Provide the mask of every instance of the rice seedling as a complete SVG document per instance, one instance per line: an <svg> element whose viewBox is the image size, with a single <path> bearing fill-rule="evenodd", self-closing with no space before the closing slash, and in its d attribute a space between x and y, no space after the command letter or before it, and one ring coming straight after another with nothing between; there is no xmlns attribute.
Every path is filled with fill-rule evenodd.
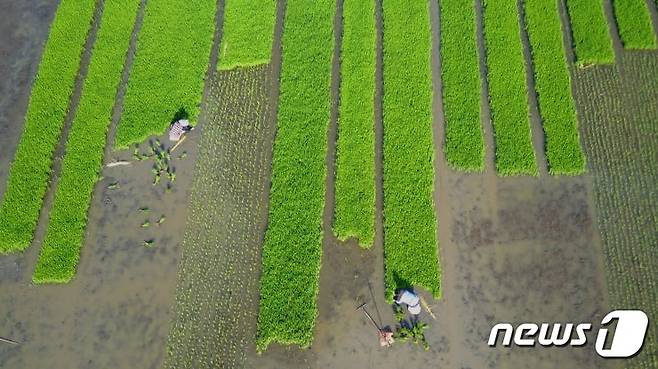
<svg viewBox="0 0 658 369"><path fill-rule="evenodd" d="M219 69L223 70L269 63L271 55L277 0L254 1L250 0L227 0L225 6L223 22L223 37L221 43L221 53L219 57Z"/></svg>
<svg viewBox="0 0 658 369"><path fill-rule="evenodd" d="M82 56L87 34L91 25L96 3L95 1L62 0L52 23L37 75L34 82L26 115L24 129L19 142L15 156L10 168L7 185L0 207L0 253L4 254L24 250L30 245L35 231L52 168L54 151L59 141Z"/></svg>
<svg viewBox="0 0 658 369"><path fill-rule="evenodd" d="M208 118L204 125L190 196L190 203L181 257L178 267L178 284L163 367L167 369L189 368L210 369L219 365L230 368L244 367L245 353L253 343L258 312L258 294L262 239L262 225L265 219L262 209L268 207L265 182L270 170L269 157L271 148L268 137L273 129L275 111L270 101L271 71L269 65L223 71L218 74L208 101ZM201 306L212 315L198 314ZM240 291L240 296L236 299L235 291Z"/></svg>
<svg viewBox="0 0 658 369"><path fill-rule="evenodd" d="M591 174L598 224L597 228L601 235L603 258L611 309L626 309L630 306L645 311L649 317L658 317L658 259L656 255L658 215L658 193L655 188L658 181L658 165L656 167L658 127L656 120L658 113L658 60L653 53L634 52L622 54L619 62L624 68L590 68L576 71L574 75L575 93L585 148L588 155L589 170ZM649 333L640 354L628 360L628 367L646 369L655 368L658 363L658 335Z"/></svg>
<svg viewBox="0 0 658 369"><path fill-rule="evenodd" d="M141 225L141 228L146 228L150 227L150 222L149 220L145 220Z"/></svg>
<svg viewBox="0 0 658 369"><path fill-rule="evenodd" d="M147 2L143 23L138 39L135 59L131 70L124 102L122 117L118 125L114 144L115 148L126 148L130 145L142 141L151 135L162 133L174 119L186 117L194 123L197 118L214 35L216 8L217 2L213 0L160 0Z"/></svg>
<svg viewBox="0 0 658 369"><path fill-rule="evenodd" d="M77 112L73 120L66 146L66 150L49 219L48 228L33 276L34 283L65 283L71 280L75 274L83 243L87 221L87 213L91 202L93 190L101 171L108 126L111 119L112 112L140 2L139 0L115 0L105 2L101 23L94 46L87 76L85 80ZM119 189L119 182L114 182L107 189Z"/></svg>
<svg viewBox="0 0 658 369"><path fill-rule="evenodd" d="M517 175L537 175L538 171L531 137L525 64L518 20L517 3L505 0L484 0L484 27L486 50L486 57L489 87L489 100L496 147L496 167L499 174L504 176Z"/></svg>
<svg viewBox="0 0 658 369"><path fill-rule="evenodd" d="M336 166L336 183L335 217L333 229L338 238L344 240L351 237L357 238L362 247L368 248L373 244L374 234L375 187L374 168L374 105L375 83L375 4L372 0L362 1L344 1L343 19L344 25L342 42L340 96Z"/></svg>
<svg viewBox="0 0 658 369"><path fill-rule="evenodd" d="M441 65L445 127L445 145L444 149L447 161L453 168L465 171L482 171L484 164L484 142L482 126L480 120L480 94L481 86L476 38L475 8L473 3L469 4L459 0L444 0L439 2L441 7Z"/></svg>
<svg viewBox="0 0 658 369"><path fill-rule="evenodd" d="M653 28L648 6L648 2L641 0L612 0L616 23L618 27L619 35L626 49L652 49L656 48L656 36Z"/></svg>
<svg viewBox="0 0 658 369"><path fill-rule="evenodd" d="M438 260L438 246L436 238L436 221L433 199L434 172L433 167L434 153L431 108L432 104L432 85L430 61L431 45L429 6L428 2L409 2L402 0L385 0L383 4L384 48L383 62L384 94L383 98L384 120L384 141L383 145L384 159L384 239L386 290L387 298L391 299L395 289L417 285L426 288L436 297L440 297L440 266Z"/></svg>
<svg viewBox="0 0 658 369"><path fill-rule="evenodd" d="M270 343L295 344L306 347L311 344L317 311L318 282L322 251L321 246L321 227L326 175L325 161L327 146L326 135L330 112L331 61L334 46L333 27L335 4L333 0L292 1L287 4L283 38L282 64L277 133L274 145L268 228L263 249L257 343L258 351L265 350Z"/></svg>
<svg viewBox="0 0 658 369"><path fill-rule="evenodd" d="M525 14L535 76L535 87L538 97L539 108L546 140L546 154L550 173L556 175L573 175L583 173L585 169L585 159L580 143L577 118L573 99L571 93L571 81L564 49L560 20L556 1L526 0L525 5Z"/></svg>
<svg viewBox="0 0 658 369"><path fill-rule="evenodd" d="M576 64L582 67L593 64L609 64L614 63L614 52L612 48L612 43L603 7L603 2L600 0L566 0L567 9L570 20L576 58Z"/></svg>

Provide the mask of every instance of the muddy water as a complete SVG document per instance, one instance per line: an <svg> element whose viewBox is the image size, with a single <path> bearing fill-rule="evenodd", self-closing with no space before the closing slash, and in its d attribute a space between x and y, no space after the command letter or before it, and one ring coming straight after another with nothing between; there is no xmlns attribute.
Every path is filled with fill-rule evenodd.
<svg viewBox="0 0 658 369"><path fill-rule="evenodd" d="M77 276L71 283L59 286L34 286L30 281L39 248L38 241L23 254L0 256L0 336L19 342L17 346L0 344L0 368L158 368L162 362L170 319L170 304L174 297L176 268L180 252L179 245L185 224L187 199L199 132L194 130L187 140L172 156L172 167L176 170L177 179L170 190L166 190L165 183L153 187L152 160L134 161L131 152L112 153L107 161L124 160L132 161L131 165L105 169L95 191L89 215L89 224ZM53 1L0 2L1 25L0 92L0 151L0 189L5 187L7 169L20 134L32 80L37 68L42 45L57 4ZM153 240L152 247L144 247L144 240ZM142 153L148 152L148 143L139 148ZM141 226L148 219L152 225L146 229ZM139 212L140 207L148 207L150 212ZM155 225L162 216L165 220L161 226ZM114 183L119 184L117 189L108 188ZM186 151L186 159L177 158Z"/></svg>
<svg viewBox="0 0 658 369"><path fill-rule="evenodd" d="M196 139L194 133L177 152L187 151L186 159L176 159L176 153L172 162L178 176L171 190L167 191L164 182L158 186L152 186L151 160L140 161L126 167L107 168L104 173L105 178L97 186L89 218L89 227L76 278L70 284L59 286L35 286L30 283L33 265L25 260L35 260L39 245L33 245L24 256L9 256L0 258L2 277L0 284L0 331L3 336L19 341L21 346L0 346L0 367L15 368L110 368L157 368L162 362L170 318L169 307L174 297L176 268L180 252L179 247L186 217L186 206ZM131 160L131 153L121 153L116 158ZM154 241L151 247L143 246L146 239ZM118 189L109 189L109 184L117 182ZM162 215L166 221L161 225L156 224ZM140 227L148 219L151 225L147 228ZM140 207L148 207L150 212L139 212Z"/></svg>
<svg viewBox="0 0 658 369"><path fill-rule="evenodd" d="M0 25L0 197L4 192L10 163L23 127L23 121L27 106L31 84L36 74L41 55L43 45L47 39L49 25L53 18L58 2L50 0L4 1L0 1L0 15L2 19Z"/></svg>

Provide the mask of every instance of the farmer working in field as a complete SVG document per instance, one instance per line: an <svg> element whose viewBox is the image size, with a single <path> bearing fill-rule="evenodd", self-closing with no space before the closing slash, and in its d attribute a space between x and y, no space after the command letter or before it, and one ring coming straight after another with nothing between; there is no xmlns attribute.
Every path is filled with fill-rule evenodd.
<svg viewBox="0 0 658 369"><path fill-rule="evenodd" d="M394 297L395 302L399 305L405 304L410 314L415 317L420 314L421 310L420 299L416 294L410 291L406 290L398 290Z"/></svg>

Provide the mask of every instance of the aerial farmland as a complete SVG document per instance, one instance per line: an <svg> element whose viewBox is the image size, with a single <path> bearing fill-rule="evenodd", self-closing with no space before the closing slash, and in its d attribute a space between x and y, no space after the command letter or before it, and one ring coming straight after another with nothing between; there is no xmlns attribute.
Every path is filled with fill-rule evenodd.
<svg viewBox="0 0 658 369"><path fill-rule="evenodd" d="M331 368L608 369L658 369L658 0L0 0L0 353L0 369L192 368L311 369Z"/></svg>

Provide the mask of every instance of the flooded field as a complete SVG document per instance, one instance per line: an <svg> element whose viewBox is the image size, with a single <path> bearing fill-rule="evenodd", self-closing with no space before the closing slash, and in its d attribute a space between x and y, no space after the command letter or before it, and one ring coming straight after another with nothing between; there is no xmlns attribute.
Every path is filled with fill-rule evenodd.
<svg viewBox="0 0 658 369"><path fill-rule="evenodd" d="M19 342L17 346L3 344L0 348L0 368L133 368L159 368L164 357L166 337L169 329L171 303L174 298L177 266L180 254L179 246L185 225L187 202L199 132L194 130L187 140L172 156L172 164L178 179L169 191L164 183L153 187L152 160L134 161L131 152L111 153L106 162L121 160L132 161L131 165L105 169L95 191L90 213L85 246L82 251L77 275L71 283L57 286L36 286L32 284L32 274L43 235L43 227L37 232L36 241L25 253L0 256L0 336ZM57 4L53 2L26 1L22 2L3 2L0 7L8 22L2 22L0 68L4 77L0 82L1 139L0 172L0 188L4 189L8 169L21 131L31 84L38 65L40 51ZM143 143L139 149L143 153L148 153L149 143ZM145 240L153 241L149 248L145 246ZM151 227L141 227L148 220ZM156 225L162 217L164 223Z"/></svg>
<svg viewBox="0 0 658 369"><path fill-rule="evenodd" d="M612 369L625 367L624 361L604 361L594 352L593 341L598 322L612 308L637 303L632 294L620 297L621 286L606 258L629 242L655 245L655 237L614 238L628 224L641 234L655 225L656 194L642 195L656 184L655 149L658 145L654 122L658 119L657 98L655 82L658 54L621 54L621 71L596 69L573 71L579 115L584 111L581 133L590 163L588 174L576 177L549 177L542 161L539 177L501 178L494 173L493 136L483 93L487 164L483 174L464 174L449 170L440 148L443 140L438 45L434 42L435 197L443 278L443 298L436 302L422 290L437 319L423 313L420 319L430 325L426 335L431 348L427 352L408 343L380 349L375 330L357 307L363 303L379 324L395 327L394 312L384 299L382 202L381 51L379 47L375 128L377 152L377 228L373 249L363 251L354 241L338 242L330 232L333 209L333 166L336 114L330 125L323 254L315 341L309 350L273 345L264 354L256 354L255 343L260 248L265 227L275 105L277 97L283 7L279 7L272 65L210 79L201 124L171 156L177 179L169 190L164 182L153 186L152 160L134 161L132 150L110 154L106 161L126 160L132 164L105 169L95 192L77 276L70 284L37 286L30 282L42 234L24 254L0 256L0 336L19 342L15 346L0 343L0 368L163 368L203 367L268 369L377 368L406 368ZM20 135L31 84L56 4L51 1L0 2L0 11L7 19L0 29L0 109L0 194L5 187L8 167ZM588 345L578 348L489 348L486 343L491 327L498 322L593 322ZM628 125L623 133L632 139L618 151L643 152L643 167L606 166L606 140L617 134L612 120L598 124L610 111L613 118L636 114L644 124ZM653 263L640 264L649 279L656 252L647 246L643 257ZM611 213L619 200L628 203L628 211L617 217L600 217ZM540 128L535 108L532 118L535 141L542 141L535 129ZM236 121L258 129L232 132ZM648 293L639 302L650 308L655 295ZM438 29L437 4L433 4L433 29ZM643 92L640 101L630 98L637 87ZM655 355L641 356L649 369ZM146 154L155 138L137 149ZM621 194L619 199L605 195L612 191ZM653 218L637 217L653 210ZM377 20L381 40L381 17Z"/></svg>

